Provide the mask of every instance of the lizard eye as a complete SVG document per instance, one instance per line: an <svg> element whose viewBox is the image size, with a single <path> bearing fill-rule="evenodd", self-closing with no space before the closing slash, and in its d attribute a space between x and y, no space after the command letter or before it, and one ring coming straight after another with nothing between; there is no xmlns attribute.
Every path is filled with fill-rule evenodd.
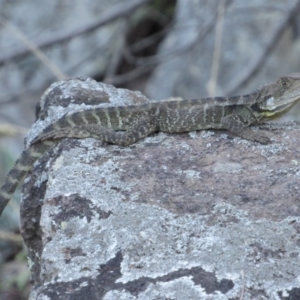
<svg viewBox="0 0 300 300"><path fill-rule="evenodd" d="M286 89L287 88L291 85L291 83L287 78L283 78L282 77L281 82L282 87Z"/></svg>

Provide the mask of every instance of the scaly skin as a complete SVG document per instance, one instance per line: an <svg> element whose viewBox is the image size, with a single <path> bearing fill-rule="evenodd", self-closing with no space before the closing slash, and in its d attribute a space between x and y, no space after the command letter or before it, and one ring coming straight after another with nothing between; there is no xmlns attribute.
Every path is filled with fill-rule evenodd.
<svg viewBox="0 0 300 300"><path fill-rule="evenodd" d="M224 129L245 139L265 144L270 142L269 136L250 130L249 126L262 123L280 116L287 111L300 100L300 73L294 73L287 76L282 77L276 82L261 88L248 95L233 97L220 97L195 100L188 100L157 102L140 105L89 109L64 116L56 122L50 125L38 136L32 142L28 149L24 150L12 169L7 176L0 190L0 215L8 203L17 186L32 167L35 161L40 157L62 138L84 138L91 137L122 146L130 145L154 132L178 133L206 129Z"/></svg>
<svg viewBox="0 0 300 300"><path fill-rule="evenodd" d="M8 174L0 190L0 215L8 203L20 182L24 179L25 175L30 171L35 161L41 157L44 153L54 146L54 144L57 144L59 140L55 141L42 141L38 142L31 146L26 150L23 151L18 159L15 163L13 167Z"/></svg>

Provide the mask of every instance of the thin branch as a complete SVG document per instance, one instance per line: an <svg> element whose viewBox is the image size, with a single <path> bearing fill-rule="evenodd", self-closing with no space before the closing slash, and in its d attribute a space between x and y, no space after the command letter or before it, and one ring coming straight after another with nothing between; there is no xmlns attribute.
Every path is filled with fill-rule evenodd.
<svg viewBox="0 0 300 300"><path fill-rule="evenodd" d="M17 135L25 135L28 131L29 130L22 127L14 125L8 124L1 124L0 122L0 137L13 137Z"/></svg>
<svg viewBox="0 0 300 300"><path fill-rule="evenodd" d="M113 21L132 12L132 11L145 4L153 0L133 0L130 2L122 3L115 6L109 10L102 16L97 20L79 28L57 33L56 35L52 35L42 40L33 42L37 48L46 48L58 43L62 43L70 40L77 36L91 32L97 29L105 24ZM23 48L13 51L7 55L0 57L0 66L4 64L5 62L28 55L31 51L28 49L23 47Z"/></svg>
<svg viewBox="0 0 300 300"><path fill-rule="evenodd" d="M267 5L251 6L239 6L241 7L236 6L232 11L236 13L244 13L248 15L250 13L268 13L276 11L284 12L285 13L287 12L286 7L287 6L283 4L281 5L277 5L273 4L269 5L265 4Z"/></svg>
<svg viewBox="0 0 300 300"><path fill-rule="evenodd" d="M33 43L16 27L13 24L6 20L2 17L0 17L0 23L7 29L11 32L13 36L20 40L21 42L27 46L28 50L29 51L30 51L37 57L41 60L44 65L46 65L57 78L57 79L61 80L67 77L54 63L52 63L50 59Z"/></svg>
<svg viewBox="0 0 300 300"><path fill-rule="evenodd" d="M199 44L211 31L214 27L217 16L217 9L216 11L209 20L201 29L198 33L197 37L192 41L181 46L177 47L173 47L161 53L151 56L141 58L134 56L129 52L124 49L124 54L129 61L134 61L139 67L127 73L111 78L111 83L116 85L119 84L123 84L140 76L145 74L150 71L155 65L165 61L171 57L177 56L190 50L195 46L199 45ZM225 0L225 7L227 8L234 0ZM181 29L186 26L191 26L189 25L180 25L176 27Z"/></svg>
<svg viewBox="0 0 300 300"><path fill-rule="evenodd" d="M116 85L124 84L141 76L152 70L156 64L158 64L173 56L173 57L184 53L189 50L207 36L214 26L217 13L212 16L205 26L202 27L197 36L192 42L184 44L183 46L176 47L166 50L162 53L157 54L152 56L144 57L143 58L134 56L128 49L124 48L124 55L129 62L132 61L139 67L127 73L110 78L110 83ZM182 29L182 27L189 26L180 24L177 28L173 28L173 30ZM227 0L226 4L232 0Z"/></svg>
<svg viewBox="0 0 300 300"><path fill-rule="evenodd" d="M279 41L284 32L288 25L298 14L300 10L300 0L298 0L296 4L289 9L283 19L279 24L268 42L262 50L248 65L244 67L242 71L235 76L233 80L227 85L227 89L224 93L225 95L229 95L235 92L239 88L248 82L262 67L266 62L267 58L272 52Z"/></svg>
<svg viewBox="0 0 300 300"><path fill-rule="evenodd" d="M178 47L173 47L163 52L153 56L144 58L138 58L136 59L136 63L140 65L145 64L156 64L165 61L166 57L168 60L173 54L173 56L177 56L182 54L196 46L198 46L201 42L211 31L214 27L218 12L216 11L207 22L205 25L203 25L201 29L193 41L190 42ZM225 0L225 4L226 8L234 1L232 0ZM191 26L189 25L180 25L176 28L181 28L187 26Z"/></svg>
<svg viewBox="0 0 300 300"><path fill-rule="evenodd" d="M203 40L207 35L213 28L215 23L215 16L213 16L207 23L199 32L196 38L192 41L181 46L175 47L173 47L158 54L151 56L139 58L137 56L136 61L137 65L148 64L156 64L165 61L166 58L170 58L172 56L177 56L184 53L189 50L194 46L199 44L199 41Z"/></svg>
<svg viewBox="0 0 300 300"><path fill-rule="evenodd" d="M134 53L140 51L144 49L152 46L164 37L170 30L170 26L167 26L161 30L142 39L135 42L134 44L130 45L130 51Z"/></svg>
<svg viewBox="0 0 300 300"><path fill-rule="evenodd" d="M0 240L4 241L8 241L13 242L18 244L22 244L23 240L22 236L19 234L14 234L13 232L9 231L5 232L7 231L0 230Z"/></svg>
<svg viewBox="0 0 300 300"><path fill-rule="evenodd" d="M225 4L225 0L221 0L218 7L218 17L217 19L216 30L214 48L212 67L211 73L211 77L208 82L207 85L208 94L210 97L214 97L216 92L216 88L219 71L221 52L222 40L224 24Z"/></svg>
<svg viewBox="0 0 300 300"><path fill-rule="evenodd" d="M124 74L115 76L111 78L110 79L109 83L115 85L120 85L131 81L140 77L148 72L150 72L154 65L148 64L147 65L143 65L131 71Z"/></svg>
<svg viewBox="0 0 300 300"><path fill-rule="evenodd" d="M173 56L177 56L187 51L197 44L211 31L214 25L216 16L212 16L210 20L202 29L199 33L195 40L182 46L172 48L161 53L149 57L142 57L144 58L134 56L128 49L124 48L124 55L129 62L133 62L139 66L135 69L127 73L110 78L110 83L116 85L124 84L141 76L145 74L150 71L155 65L160 63ZM184 27L181 24L180 27Z"/></svg>
<svg viewBox="0 0 300 300"><path fill-rule="evenodd" d="M107 83L111 83L111 77L112 79L115 75L117 71L118 67L123 55L124 49L126 46L126 37L128 29L128 21L126 18L122 18L124 19L120 20L119 27L119 31L116 31L113 37L117 42L117 43L118 44L114 43L114 47L111 52L110 59L109 63L107 65L107 69L104 77L103 82Z"/></svg>

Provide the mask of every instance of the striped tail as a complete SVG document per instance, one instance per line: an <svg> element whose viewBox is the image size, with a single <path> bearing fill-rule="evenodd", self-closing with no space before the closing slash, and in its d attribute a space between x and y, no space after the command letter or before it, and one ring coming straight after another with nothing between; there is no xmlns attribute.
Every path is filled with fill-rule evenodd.
<svg viewBox="0 0 300 300"><path fill-rule="evenodd" d="M40 157L56 143L52 141L43 141L45 142L40 142L31 146L27 149L22 152L19 158L15 163L15 164L8 174L0 190L0 216L8 203L20 182L21 182L27 173L31 170L34 163Z"/></svg>

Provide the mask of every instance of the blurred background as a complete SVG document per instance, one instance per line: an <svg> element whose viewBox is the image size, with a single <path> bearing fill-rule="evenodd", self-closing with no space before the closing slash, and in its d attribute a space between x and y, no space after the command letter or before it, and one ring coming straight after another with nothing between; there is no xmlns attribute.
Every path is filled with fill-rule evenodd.
<svg viewBox="0 0 300 300"><path fill-rule="evenodd" d="M36 1L0 0L0 180L1 183L23 148L23 139L28 129L35 120L35 107L46 88L55 81L70 77L85 75L115 86L140 91L151 99L159 100L171 97L181 97L185 99L242 94L247 93L288 73L300 71L300 0L254 0L250 1L236 0L71 0ZM26 258L26 249L23 244L19 229L19 195L16 193L0 220L0 299L27 299L30 281ZM299 105L282 120L299 120Z"/></svg>

